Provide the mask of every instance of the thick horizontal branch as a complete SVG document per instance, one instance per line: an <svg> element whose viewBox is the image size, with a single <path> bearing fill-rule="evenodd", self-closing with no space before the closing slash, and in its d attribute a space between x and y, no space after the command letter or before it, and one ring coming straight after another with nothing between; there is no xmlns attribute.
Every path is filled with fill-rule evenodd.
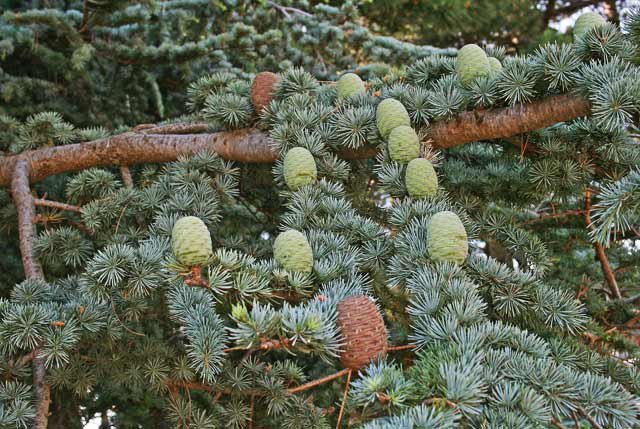
<svg viewBox="0 0 640 429"><path fill-rule="evenodd" d="M34 183L56 174L77 171L93 167L117 165L129 165L143 163L159 163L172 161L183 155L191 154L206 149L212 150L226 159L243 162L273 162L277 156L266 135L255 129L245 129L243 130L204 134L151 134L130 132L91 142L60 146L25 152L21 154L0 159L0 185L7 186L16 162L21 159L27 160L30 167L30 182Z"/></svg>
<svg viewBox="0 0 640 429"><path fill-rule="evenodd" d="M434 123L431 129L431 136L434 145L440 148L448 148L475 141L484 140L503 139L550 126L556 123L563 122L589 115L590 111L590 104L585 98L568 95L557 95L527 104L505 108L465 112L453 121Z"/></svg>
<svg viewBox="0 0 640 429"><path fill-rule="evenodd" d="M184 134L185 131L194 132L206 129L206 124L174 125L164 127L142 127L136 132L130 132L91 142L35 150L0 159L0 186L6 186L10 184L13 171L18 160L26 160L29 165L29 180L33 183L55 174L77 171L97 166L130 165L141 163L158 163L172 161L182 155L190 154L206 149L216 152L225 159L249 163L270 163L276 161L277 153L267 135L255 129L199 134ZM558 95L528 104L505 108L466 112L453 121L434 123L431 128L431 140L433 145L440 148L448 148L475 141L483 140L504 139L562 122L588 115L590 107L588 100L575 96ZM375 148L367 147L352 151L342 151L337 154L344 159L365 159L375 157Z"/></svg>

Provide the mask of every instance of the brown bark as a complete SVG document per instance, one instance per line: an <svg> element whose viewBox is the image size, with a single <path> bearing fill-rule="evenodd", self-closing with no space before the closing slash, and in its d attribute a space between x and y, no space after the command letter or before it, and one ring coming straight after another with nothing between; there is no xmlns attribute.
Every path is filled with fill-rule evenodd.
<svg viewBox="0 0 640 429"><path fill-rule="evenodd" d="M77 212L79 213L82 211L81 207L55 201L38 198L33 199L35 206L49 207L61 210Z"/></svg>
<svg viewBox="0 0 640 429"><path fill-rule="evenodd" d="M33 249L33 245L36 235L35 220L35 204L29 185L29 165L25 159L20 159L15 163L11 185L12 196L18 213L20 248L26 279L44 279L41 267L35 257ZM45 359L38 357L39 349L32 351L34 357L33 362L33 373L36 415L33 421L32 429L47 429L50 400L50 388L46 381Z"/></svg>
<svg viewBox="0 0 640 429"><path fill-rule="evenodd" d="M291 394L297 393L318 386L346 375L352 371L351 369L345 368L333 374L320 379L314 380L305 384L292 388L288 389L287 392Z"/></svg>
<svg viewBox="0 0 640 429"><path fill-rule="evenodd" d="M124 183L127 188L133 188L134 185L132 176L129 167L125 165L124 165L120 167L120 169L121 175Z"/></svg>
<svg viewBox="0 0 640 429"><path fill-rule="evenodd" d="M503 139L549 126L553 124L578 118L590 114L590 103L584 98L568 95L556 95L529 104L519 105L511 107L478 111L465 112L456 119L448 122L436 122L431 129L431 136L434 146L441 148L448 148L474 141L482 140Z"/></svg>
<svg viewBox="0 0 640 429"><path fill-rule="evenodd" d="M18 213L20 248L25 275L26 278L33 279L43 279L42 270L34 255L33 244L36 236L35 219L35 207L34 200L29 185L29 168L26 160L20 159L15 165L11 186L12 196Z"/></svg>
<svg viewBox="0 0 640 429"><path fill-rule="evenodd" d="M160 127L149 126L139 127L137 132L131 132L92 142L41 149L3 158L0 158L0 186L9 186L15 165L20 158L27 160L30 167L30 183L40 181L52 175L100 166L129 165L140 163L156 163L172 161L182 155L190 154L206 149L214 151L225 159L250 163L270 163L276 160L277 154L266 135L255 129L246 129L234 131L204 134L165 134L197 131L205 129L205 124L185 124L183 128L178 124ZM589 102L581 97L566 95L557 95L528 104L513 107L463 113L454 121L433 123L431 134L432 143L438 148L448 148L479 140L504 139L564 121L575 119L589 114ZM344 159L365 159L375 157L377 151L375 147L366 147L353 151L344 150L337 154ZM158 134L148 134L153 130Z"/></svg>
<svg viewBox="0 0 640 429"><path fill-rule="evenodd" d="M133 131L145 133L146 134L186 134L203 133L209 131L210 127L207 123L177 123L166 125L158 126L151 124L138 125Z"/></svg>
<svg viewBox="0 0 640 429"><path fill-rule="evenodd" d="M190 154L206 149L213 150L226 159L244 162L273 162L277 155L271 146L267 136L255 129L242 130L207 134L170 135L160 134L126 133L92 142L46 148L0 159L0 185L8 185L14 166L19 159L26 159L31 166L29 178L32 184L52 175L81 170L93 167L117 165L128 165L140 163L159 163L171 161L182 155Z"/></svg>

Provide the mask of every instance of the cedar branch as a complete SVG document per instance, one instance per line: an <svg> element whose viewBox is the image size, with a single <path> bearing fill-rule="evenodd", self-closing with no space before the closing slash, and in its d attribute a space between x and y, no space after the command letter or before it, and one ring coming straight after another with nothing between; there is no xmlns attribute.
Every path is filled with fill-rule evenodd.
<svg viewBox="0 0 640 429"><path fill-rule="evenodd" d="M66 211L78 212L79 213L83 211L81 207L65 203L49 200L41 198L35 198L33 201L36 206L40 206L53 208Z"/></svg>
<svg viewBox="0 0 640 429"><path fill-rule="evenodd" d="M36 234L35 221L35 205L33 196L30 189L29 176L29 165L25 159L19 159L15 164L11 185L11 192L18 214L20 249L26 278L44 280L42 269L35 257L33 246ZM50 388L46 381L45 359L38 356L39 351L37 347L33 352L33 373L36 409L36 414L33 420L33 429L47 429L48 421L50 399Z"/></svg>
<svg viewBox="0 0 640 429"><path fill-rule="evenodd" d="M43 275L41 267L35 258L33 246L36 235L35 222L35 206L34 199L29 186L29 167L26 160L21 159L16 163L11 184L12 197L18 213L20 250L26 278L33 279L43 279Z"/></svg>
<svg viewBox="0 0 640 429"><path fill-rule="evenodd" d="M228 160L251 163L272 163L277 159L277 153L266 135L255 129L247 129L216 133L194 134L166 134L170 132L195 132L205 129L205 124L186 124L182 127L175 125L161 127L140 127L137 132L130 132L91 142L40 149L0 159L0 186L6 186L10 184L14 168L19 160L26 160L30 168L30 182L34 183L56 174L77 171L97 166L128 165L143 163L157 163L173 161L182 155L187 155L206 149L211 150ZM581 97L566 95L556 95L525 105L463 113L454 121L434 123L431 128L431 143L440 148L448 148L475 141L483 140L504 139L589 114L589 102ZM375 157L377 150L373 147L337 153L343 159L363 159Z"/></svg>
<svg viewBox="0 0 640 429"><path fill-rule="evenodd" d="M499 139L504 139L559 123L588 115L590 111L590 104L585 98L568 95L557 95L527 104L520 105L504 108L472 111L461 114L457 119L447 122L438 122L432 125L431 136L436 147L443 148L449 148L473 141Z"/></svg>

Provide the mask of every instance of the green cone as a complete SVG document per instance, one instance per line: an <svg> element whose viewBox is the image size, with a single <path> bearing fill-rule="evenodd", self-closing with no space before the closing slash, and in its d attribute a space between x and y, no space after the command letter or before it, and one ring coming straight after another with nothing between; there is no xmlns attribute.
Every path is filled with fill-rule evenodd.
<svg viewBox="0 0 640 429"><path fill-rule="evenodd" d="M579 16L575 23L573 31L574 39L578 40L577 39L582 37L590 30L605 24L606 20L600 15L596 13L592 12L588 12Z"/></svg>
<svg viewBox="0 0 640 429"><path fill-rule="evenodd" d="M296 147L289 150L286 155L284 161L284 176L287 186L292 190L296 190L305 185L311 184L315 182L317 177L317 170L315 160L312 154L307 149L300 147Z"/></svg>
<svg viewBox="0 0 640 429"><path fill-rule="evenodd" d="M310 273L313 268L313 252L306 238L301 232L294 230L288 230L279 234L274 243L274 256L278 264L283 268L290 271L294 271L306 273Z"/></svg>
<svg viewBox="0 0 640 429"><path fill-rule="evenodd" d="M395 161L402 163L406 163L419 156L420 152L420 144L418 136L410 126L402 125L393 129L389 135L388 142L388 147L391 158Z"/></svg>
<svg viewBox="0 0 640 429"><path fill-rule="evenodd" d="M460 81L464 84L468 83L475 79L475 78L488 75L490 71L490 66L488 58L484 50L475 44L468 44L459 50L456 63L456 72Z"/></svg>
<svg viewBox="0 0 640 429"><path fill-rule="evenodd" d="M466 231L461 221L457 215L450 211L444 211L436 214L431 218L428 228L428 251L430 256L434 261L445 262L452 262L457 264L461 264L465 261L468 254L468 241Z"/></svg>
<svg viewBox="0 0 640 429"><path fill-rule="evenodd" d="M357 94L366 92L365 86L363 81L357 74L351 73L347 73L340 77L337 83L337 92L338 98L346 98L351 97Z"/></svg>
<svg viewBox="0 0 640 429"><path fill-rule="evenodd" d="M434 196L437 192L438 186L438 178L432 164L429 160L422 158L416 158L411 160L407 166L405 179L407 190L410 196L417 199Z"/></svg>
<svg viewBox="0 0 640 429"><path fill-rule="evenodd" d="M501 72L503 68L501 63L497 58L493 57L488 58L490 74L495 75Z"/></svg>
<svg viewBox="0 0 640 429"><path fill-rule="evenodd" d="M378 130L383 137L387 138L393 129L401 125L410 126L410 119L407 111L403 105L398 100L392 99L385 99L378 105L376 113L376 119Z"/></svg>
<svg viewBox="0 0 640 429"><path fill-rule="evenodd" d="M209 230L202 220L193 216L181 217L174 225L172 232L172 249L177 260L182 264L188 266L196 266L205 264L212 255L212 244Z"/></svg>

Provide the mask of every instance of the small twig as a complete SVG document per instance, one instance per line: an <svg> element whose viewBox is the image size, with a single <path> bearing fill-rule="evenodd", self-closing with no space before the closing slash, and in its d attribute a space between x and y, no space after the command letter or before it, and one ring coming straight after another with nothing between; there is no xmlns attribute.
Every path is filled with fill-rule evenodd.
<svg viewBox="0 0 640 429"><path fill-rule="evenodd" d="M562 212L549 214L547 215L541 215L538 217L520 223L519 226L530 224L549 219L557 219L570 216L579 215L583 215L585 212L585 210L569 210Z"/></svg>
<svg viewBox="0 0 640 429"><path fill-rule="evenodd" d="M569 428L561 424L561 423L554 419L552 419L551 422L552 426L553 425L559 429L569 429Z"/></svg>
<svg viewBox="0 0 640 429"><path fill-rule="evenodd" d="M111 306L114 314L116 318L120 324L125 330L133 335L143 337L147 336L143 333L140 333L132 330L126 326L120 318L116 310L115 304L113 298L111 298Z"/></svg>
<svg viewBox="0 0 640 429"><path fill-rule="evenodd" d="M346 368L338 372L323 378L315 380L305 384L287 390L288 393L292 394L309 389L328 382L334 380L343 376L349 373L352 369Z"/></svg>
<svg viewBox="0 0 640 429"><path fill-rule="evenodd" d="M68 219L68 222L72 225L86 233L87 235L91 235L96 234L94 230L86 226L84 223L80 222L76 222L71 219Z"/></svg>
<svg viewBox="0 0 640 429"><path fill-rule="evenodd" d="M36 348L35 349L28 353L15 360L12 359L7 362L7 365L9 369L16 367L22 367L26 365L32 361L36 356L40 349Z"/></svg>
<svg viewBox="0 0 640 429"><path fill-rule="evenodd" d="M307 12L297 8L284 6L278 4L272 1L267 1L267 5L268 4L274 7L280 11L286 18L290 18L290 16L289 12L298 13L304 16L308 17L312 17L313 15Z"/></svg>
<svg viewBox="0 0 640 429"><path fill-rule="evenodd" d="M575 425L575 429L581 429L581 426L580 421L577 414L576 415L575 411L572 411L572 415Z"/></svg>
<svg viewBox="0 0 640 429"><path fill-rule="evenodd" d="M251 350L249 351L258 350L264 350L262 351L270 350L287 348L292 344L288 338L277 340L270 340L264 339L258 346L250 348L239 346L228 348L222 351L226 353L243 350Z"/></svg>
<svg viewBox="0 0 640 429"><path fill-rule="evenodd" d="M416 348L416 345L410 344L405 345L393 346L387 348L386 350L389 351L394 351L411 350Z"/></svg>
<svg viewBox="0 0 640 429"><path fill-rule="evenodd" d="M603 427L592 418L582 407L578 407L578 409L582 415L586 418L594 429L603 429Z"/></svg>
<svg viewBox="0 0 640 429"><path fill-rule="evenodd" d="M133 188L134 185L132 176L129 167L123 164L120 168L121 175L124 183L127 188Z"/></svg>
<svg viewBox="0 0 640 429"><path fill-rule="evenodd" d="M351 369L348 371L346 383L344 391L341 405L339 413L337 420L336 429L339 429L341 424L342 419L347 398L347 395L349 390L352 373Z"/></svg>
<svg viewBox="0 0 640 429"><path fill-rule="evenodd" d="M78 31L79 33L83 33L87 31L89 27L89 15L88 0L84 0L83 7L83 19L80 27Z"/></svg>
<svg viewBox="0 0 640 429"><path fill-rule="evenodd" d="M598 260L600 261L601 267L607 283L615 299L623 299L614 274L612 270L603 245L595 241L594 246ZM590 230L594 230L595 228L592 223L590 214L591 210L591 190L587 189L585 192L585 221L587 226Z"/></svg>
<svg viewBox="0 0 640 429"><path fill-rule="evenodd" d="M76 212L82 212L82 208L78 206L73 205L45 199L41 198L34 198L33 201L36 206L42 206L54 208L61 210Z"/></svg>
<svg viewBox="0 0 640 429"><path fill-rule="evenodd" d="M452 401L445 398L430 398L423 401L423 404L428 405L438 405L443 403L452 408L458 409L458 405Z"/></svg>

